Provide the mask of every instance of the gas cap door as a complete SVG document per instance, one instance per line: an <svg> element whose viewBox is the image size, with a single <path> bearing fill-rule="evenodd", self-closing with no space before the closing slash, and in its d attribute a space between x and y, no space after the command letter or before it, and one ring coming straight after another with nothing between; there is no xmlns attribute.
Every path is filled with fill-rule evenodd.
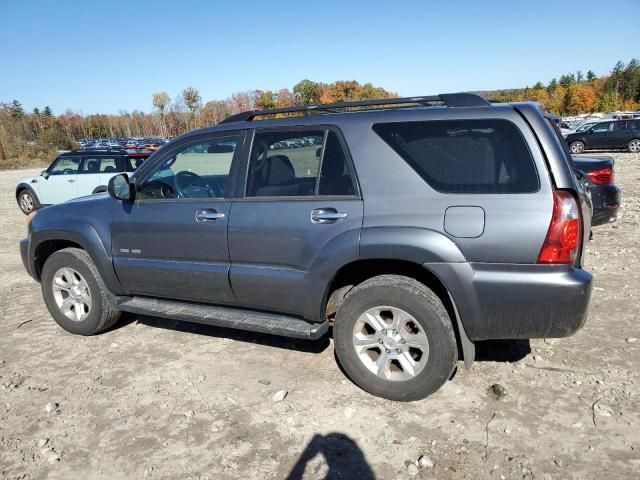
<svg viewBox="0 0 640 480"><path fill-rule="evenodd" d="M444 230L451 236L459 238L475 238L479 237L483 234L485 223L485 211L480 206L451 206L446 209L444 220Z"/></svg>

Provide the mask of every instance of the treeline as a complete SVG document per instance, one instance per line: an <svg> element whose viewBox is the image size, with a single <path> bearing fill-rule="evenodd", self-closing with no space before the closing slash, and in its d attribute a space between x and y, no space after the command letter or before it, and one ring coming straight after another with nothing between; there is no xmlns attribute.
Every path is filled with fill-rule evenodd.
<svg viewBox="0 0 640 480"><path fill-rule="evenodd" d="M616 64L609 75L602 77L597 77L593 71L569 73L553 79L546 85L539 81L531 88L490 91L481 93L491 99L505 102L530 100L539 102L548 110L560 115L567 116L596 112L631 111L640 109L640 62L634 58L627 64L620 62Z"/></svg>
<svg viewBox="0 0 640 480"><path fill-rule="evenodd" d="M235 93L226 99L203 101L199 91L192 87L186 88L172 99L168 92L158 92L151 95L152 112L148 113L136 110L131 112L123 111L116 115L96 114L84 115L68 110L56 117L49 107L26 112L18 100L0 104L0 159L7 157L49 157L52 150L73 148L75 140L83 138L99 138L176 136L193 129L216 124L230 115L252 109L265 109L309 104L398 97L396 93L368 83L362 85L356 81L337 81L329 84L302 79L290 91L287 87L276 91L255 90ZM488 98L504 102L533 100L540 103L549 110L560 115L573 115L597 111L606 112L640 109L640 64L636 58L625 64L619 61L608 75L599 77L592 71L569 73L553 79L545 86L541 81L529 88L479 92Z"/></svg>
<svg viewBox="0 0 640 480"><path fill-rule="evenodd" d="M0 103L0 160L3 156L2 145L6 157L33 156L46 156L53 149L74 148L74 141L82 138L161 137L176 136L193 129L216 124L228 116L247 110L285 107L300 104L327 103L343 101L397 97L397 94L368 83L362 85L356 81L337 81L329 84L303 79L290 90L286 88L275 91L255 90L235 93L229 98L204 102L198 90L192 87L186 88L172 100L167 92L156 92L151 96L152 113L135 110L131 112L122 111L117 115L96 114L82 115L69 110L55 117L49 107L28 113L16 99L10 103Z"/></svg>

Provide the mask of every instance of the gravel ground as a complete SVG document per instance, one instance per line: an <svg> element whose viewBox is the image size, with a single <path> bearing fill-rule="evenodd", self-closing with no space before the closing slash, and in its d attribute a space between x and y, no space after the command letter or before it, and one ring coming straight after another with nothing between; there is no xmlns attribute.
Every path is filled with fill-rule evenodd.
<svg viewBox="0 0 640 480"><path fill-rule="evenodd" d="M452 380L429 399L408 404L390 402L365 394L347 380L336 365L330 340L304 342L144 317L126 316L116 327L96 337L79 337L68 334L55 325L44 306L39 287L23 270L16 243L26 233L25 220L14 201L14 185L27 171L0 172L0 375L0 479L112 479L116 478L255 479L305 478L380 479L412 478L429 479L605 479L638 478L640 470L640 341L638 309L640 296L640 156L620 153L616 156L617 180L624 194L618 223L596 228L586 254L586 267L595 274L595 289L587 326L573 337L525 342L489 342L479 345L479 358L471 370L460 367ZM489 387L499 382L508 392L499 400ZM272 399L280 389L288 392L282 401ZM412 463L424 455L420 468Z"/></svg>

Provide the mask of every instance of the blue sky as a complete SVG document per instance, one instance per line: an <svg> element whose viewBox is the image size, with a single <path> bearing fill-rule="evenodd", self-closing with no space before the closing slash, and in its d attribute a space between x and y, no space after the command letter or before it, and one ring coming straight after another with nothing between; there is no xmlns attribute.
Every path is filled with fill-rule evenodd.
<svg viewBox="0 0 640 480"><path fill-rule="evenodd" d="M68 108L87 114L151 109L151 93L164 89L174 98L187 85L199 89L204 100L221 99L241 90L290 88L303 78L326 82L344 79L371 82L405 96L457 91L493 89L526 86L569 72L592 69L599 75L606 74L616 61L640 56L640 0L522 1L343 1L324 0L315 2L246 1L224 2L202 1L54 1L0 0L0 101L20 100L26 109L50 105L56 115Z"/></svg>

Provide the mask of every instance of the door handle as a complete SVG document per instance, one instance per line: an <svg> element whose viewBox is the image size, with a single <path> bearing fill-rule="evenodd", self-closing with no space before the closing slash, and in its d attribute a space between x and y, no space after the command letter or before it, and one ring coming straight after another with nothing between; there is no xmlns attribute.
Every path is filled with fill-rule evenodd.
<svg viewBox="0 0 640 480"><path fill-rule="evenodd" d="M72 183L76 181L75 179L68 179L67 181L70 183Z"/></svg>
<svg viewBox="0 0 640 480"><path fill-rule="evenodd" d="M209 222L214 221L225 218L225 214L218 212L214 209L202 209L196 211L195 218L197 222Z"/></svg>
<svg viewBox="0 0 640 480"><path fill-rule="evenodd" d="M348 214L344 212L339 212L333 208L327 208L323 209L316 209L312 210L311 215L311 223L334 223L338 220L346 218Z"/></svg>

